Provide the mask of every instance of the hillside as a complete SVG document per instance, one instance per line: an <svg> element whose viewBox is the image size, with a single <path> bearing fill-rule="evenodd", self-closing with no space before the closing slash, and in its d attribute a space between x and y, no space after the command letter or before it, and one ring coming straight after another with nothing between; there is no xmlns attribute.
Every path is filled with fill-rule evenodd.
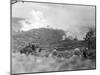
<svg viewBox="0 0 100 75"><path fill-rule="evenodd" d="M76 40L70 40L70 39L62 41L62 36L65 35L64 31L63 30L55 29L43 28L39 28L41 29L33 29L29 31L21 32L16 32L16 34L13 34L12 39L12 46L14 50L18 49L19 47L25 45L26 42L26 44L30 42L38 43L40 45L38 46L45 47L50 47L48 48L57 47L61 47L58 49L65 50L74 49L74 48L86 46L86 43L82 41Z"/></svg>
<svg viewBox="0 0 100 75"><path fill-rule="evenodd" d="M12 35L12 44L14 49L15 47L15 49L19 46L23 44L23 42L27 43L30 42L39 43L41 45L46 46L50 46L54 44L56 44L61 40L63 35L64 35L64 31L62 30L57 30L59 29L53 30L55 29L40 28L41 29L33 29L29 31L23 32L17 32L17 33Z"/></svg>

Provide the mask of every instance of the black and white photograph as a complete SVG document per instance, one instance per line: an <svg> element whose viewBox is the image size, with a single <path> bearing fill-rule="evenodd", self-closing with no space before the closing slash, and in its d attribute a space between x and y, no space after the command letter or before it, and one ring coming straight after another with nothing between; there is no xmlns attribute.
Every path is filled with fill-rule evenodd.
<svg viewBox="0 0 100 75"><path fill-rule="evenodd" d="M94 5L88 5L60 3L46 2L31 1L17 0L11 0L11 27L10 25L11 29L11 52L11 74L25 74L44 73L55 72L74 71L91 70L95 70L96 68L96 6Z"/></svg>

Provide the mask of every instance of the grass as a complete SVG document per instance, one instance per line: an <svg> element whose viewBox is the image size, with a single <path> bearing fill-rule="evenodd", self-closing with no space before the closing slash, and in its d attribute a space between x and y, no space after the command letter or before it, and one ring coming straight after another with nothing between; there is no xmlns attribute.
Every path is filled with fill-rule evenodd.
<svg viewBox="0 0 100 75"><path fill-rule="evenodd" d="M85 59L81 57L76 55L72 55L71 52L72 54L71 50L72 52L75 48L86 47L87 45L87 43L83 41L75 40L70 40L58 41L62 39L62 35L64 34L62 30L58 30L50 29L41 28L39 29L35 29L25 32L19 32L15 34L12 35L12 73L23 73L38 72L59 71L68 70L72 70L89 69L95 69L96 65L95 67L96 62L90 59ZM40 44L40 47L44 48L45 50L44 52L40 52L42 53L38 56L34 55L30 55L26 56L25 54L21 54L19 53L19 49L21 46L22 48L25 43L29 43L27 42L35 42ZM50 50L52 51L53 46L54 47L59 47L58 50L60 52L61 50L62 52L62 53L58 53L57 57L53 55L54 56L45 57L45 51ZM66 52L65 52L62 51L67 51ZM67 52L69 52L67 53L66 53Z"/></svg>
<svg viewBox="0 0 100 75"><path fill-rule="evenodd" d="M84 59L78 56L74 55L69 58L61 58L53 56L46 57L40 56L31 55L27 56L24 54L17 53L13 53L12 56L12 73L23 73L38 72L45 72L56 71L71 70L77 70L84 69L82 70L89 69L95 69L95 62L89 59Z"/></svg>

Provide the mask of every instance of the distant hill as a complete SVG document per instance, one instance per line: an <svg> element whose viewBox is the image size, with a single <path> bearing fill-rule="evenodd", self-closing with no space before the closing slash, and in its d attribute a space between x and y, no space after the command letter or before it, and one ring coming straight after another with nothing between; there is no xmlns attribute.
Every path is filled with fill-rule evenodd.
<svg viewBox="0 0 100 75"><path fill-rule="evenodd" d="M12 33L18 32L22 26L20 23L21 20L25 20L25 18L16 17L12 17L12 25L11 23L12 27L11 25L12 29Z"/></svg>

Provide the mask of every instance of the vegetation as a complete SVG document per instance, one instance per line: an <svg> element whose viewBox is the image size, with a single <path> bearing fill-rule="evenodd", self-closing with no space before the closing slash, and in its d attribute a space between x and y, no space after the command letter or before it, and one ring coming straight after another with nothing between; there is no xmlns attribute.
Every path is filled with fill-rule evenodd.
<svg viewBox="0 0 100 75"><path fill-rule="evenodd" d="M95 31L92 29L88 29L90 30L86 33L86 37L84 39L86 43L87 41L88 46L88 50L84 51L84 53L85 53L87 58L96 59L96 38Z"/></svg>
<svg viewBox="0 0 100 75"><path fill-rule="evenodd" d="M84 38L85 40L88 44L88 49L96 49L96 38L95 31L92 30L94 29L90 29L87 33L85 38Z"/></svg>
<svg viewBox="0 0 100 75"><path fill-rule="evenodd" d="M86 36L83 41L79 40L76 38L72 40L66 38L65 40L61 40L63 35L65 35L64 31L63 30L48 28L42 28L38 29L33 29L29 31L23 32L16 32L16 34L13 34L12 39L12 48L14 52L12 52L12 67L13 73L21 73L38 72L56 71L68 70L72 70L89 69L95 69L95 67L96 61L94 61L96 58L96 53L94 45L95 45L95 41L96 40L93 40L97 38L93 36L94 32L91 31L87 32ZM94 43L94 44L89 43L91 42Z"/></svg>
<svg viewBox="0 0 100 75"><path fill-rule="evenodd" d="M47 28L49 29L43 28L39 28L41 29L35 29L25 32L18 32L14 35L12 37L13 40L12 43L13 46L12 46L14 50L18 50L18 47L25 45L31 42L36 43L37 43L41 46L48 46L46 47L50 46L48 47L53 46L55 45L53 44L56 44L61 40L63 35L65 35L64 31L63 30L55 29L57 30L53 29L51 29Z"/></svg>

